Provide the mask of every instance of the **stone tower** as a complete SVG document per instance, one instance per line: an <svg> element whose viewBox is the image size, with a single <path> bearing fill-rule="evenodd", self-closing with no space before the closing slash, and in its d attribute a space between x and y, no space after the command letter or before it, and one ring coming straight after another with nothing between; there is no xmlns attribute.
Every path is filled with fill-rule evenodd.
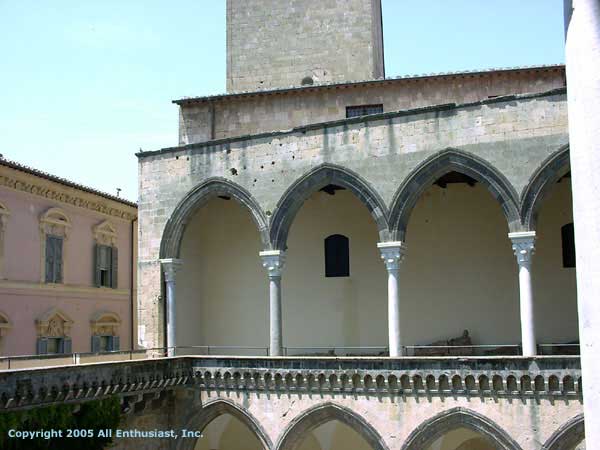
<svg viewBox="0 0 600 450"><path fill-rule="evenodd" d="M233 92L283 88L327 82L340 82L380 78L384 77L384 66L381 0L227 0L227 92Z"/></svg>

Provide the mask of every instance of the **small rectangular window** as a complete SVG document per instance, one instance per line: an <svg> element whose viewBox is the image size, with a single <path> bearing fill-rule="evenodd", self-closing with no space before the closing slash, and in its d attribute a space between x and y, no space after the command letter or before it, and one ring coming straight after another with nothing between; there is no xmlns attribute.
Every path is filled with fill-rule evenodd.
<svg viewBox="0 0 600 450"><path fill-rule="evenodd" d="M61 353L63 352L61 348L62 347L61 342L62 338L47 338L47 354L56 354Z"/></svg>
<svg viewBox="0 0 600 450"><path fill-rule="evenodd" d="M337 234L327 237L324 242L325 252L325 277L349 277L349 239L345 236Z"/></svg>
<svg viewBox="0 0 600 450"><path fill-rule="evenodd" d="M346 107L346 118L356 117L374 114L378 114L383 113L383 104L378 104L376 105L368 105L350 106Z"/></svg>
<svg viewBox="0 0 600 450"><path fill-rule="evenodd" d="M110 336L100 336L100 351L103 352L111 351L112 349L111 343L112 337Z"/></svg>
<svg viewBox="0 0 600 450"><path fill-rule="evenodd" d="M574 223L570 223L565 225L561 228L562 246L563 268L576 268L575 250L574 229Z"/></svg>

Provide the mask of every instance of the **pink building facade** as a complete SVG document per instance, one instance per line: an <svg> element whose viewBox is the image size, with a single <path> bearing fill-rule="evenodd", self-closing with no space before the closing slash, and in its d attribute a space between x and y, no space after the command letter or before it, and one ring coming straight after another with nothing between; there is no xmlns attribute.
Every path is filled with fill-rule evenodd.
<svg viewBox="0 0 600 450"><path fill-rule="evenodd" d="M0 158L0 356L98 352L131 349L136 340L134 332L136 275L133 269L137 251L137 208L135 204Z"/></svg>

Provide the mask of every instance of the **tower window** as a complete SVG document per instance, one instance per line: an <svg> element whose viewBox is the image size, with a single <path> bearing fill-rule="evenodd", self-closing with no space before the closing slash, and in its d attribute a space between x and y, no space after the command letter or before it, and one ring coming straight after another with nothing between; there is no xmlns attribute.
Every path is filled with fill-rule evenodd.
<svg viewBox="0 0 600 450"><path fill-rule="evenodd" d="M335 234L327 237L324 242L325 248L325 277L349 277L349 240L346 236Z"/></svg>
<svg viewBox="0 0 600 450"><path fill-rule="evenodd" d="M575 252L574 229L574 224L570 223L565 225L561 227L562 245L563 267L566 268L576 268Z"/></svg>
<svg viewBox="0 0 600 450"><path fill-rule="evenodd" d="M346 107L346 118L358 117L373 114L378 114L383 113L383 104L378 104L376 105L368 105L350 106Z"/></svg>

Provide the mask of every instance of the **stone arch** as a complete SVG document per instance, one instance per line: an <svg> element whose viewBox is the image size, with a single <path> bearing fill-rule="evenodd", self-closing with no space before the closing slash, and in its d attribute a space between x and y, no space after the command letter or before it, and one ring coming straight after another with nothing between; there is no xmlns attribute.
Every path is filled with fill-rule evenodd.
<svg viewBox="0 0 600 450"><path fill-rule="evenodd" d="M214 177L204 181L188 192L175 208L166 224L163 234L160 250L160 258L179 258L181 242L187 223L198 210L207 202L217 196L227 196L232 198L249 210L258 228L263 244L268 247L268 221L260 206L248 191L235 183L224 178Z"/></svg>
<svg viewBox="0 0 600 450"><path fill-rule="evenodd" d="M334 184L345 188L351 191L368 209L376 223L381 241L387 241L389 232L387 208L384 201L374 188L365 180L357 174L346 168L330 164L322 164L311 170L302 176L289 187L282 196L279 201L270 222L270 235L273 248L285 251L289 229L297 213L303 204L313 193L330 184Z"/></svg>
<svg viewBox="0 0 600 450"><path fill-rule="evenodd" d="M546 442L543 446L541 450L571 450L582 441L585 439L585 435L584 418L583 413L572 418L557 429Z"/></svg>
<svg viewBox="0 0 600 450"><path fill-rule="evenodd" d="M282 434L275 448L277 450L293 450L298 446L307 433L321 425L332 420L336 420L348 426L358 433L374 450L389 450L383 439L375 429L362 417L355 412L340 405L332 403L324 403L308 409L294 418L286 428Z"/></svg>
<svg viewBox="0 0 600 450"><path fill-rule="evenodd" d="M507 220L509 231L517 231L521 228L518 204L518 195L513 187L503 174L486 161L474 155L455 149L447 149L428 158L415 168L412 172L404 181L394 196L390 210L390 223L393 240L404 241L409 218L415 205L422 194L429 187L440 177L450 172L455 171L471 177L484 185L499 203Z"/></svg>
<svg viewBox="0 0 600 450"><path fill-rule="evenodd" d="M420 450L425 448L441 436L454 429L462 427L469 429L476 432L489 439L493 443L497 450L521 450L521 447L503 430L491 420L473 411L461 407L457 407L441 413L427 420L416 428L409 436L403 445L401 450Z"/></svg>
<svg viewBox="0 0 600 450"><path fill-rule="evenodd" d="M569 145L565 145L548 157L533 174L521 197L521 220L526 230L535 230L538 214L544 199L551 190L555 183L567 173L570 169L570 158Z"/></svg>
<svg viewBox="0 0 600 450"><path fill-rule="evenodd" d="M267 434L256 418L246 410L231 401L222 399L217 399L207 403L189 419L183 428L190 430L196 430L201 432L217 417L224 414L229 414L244 424L258 439L265 450L272 450L272 444ZM193 439L184 439L179 442L177 450L193 450L197 441Z"/></svg>

